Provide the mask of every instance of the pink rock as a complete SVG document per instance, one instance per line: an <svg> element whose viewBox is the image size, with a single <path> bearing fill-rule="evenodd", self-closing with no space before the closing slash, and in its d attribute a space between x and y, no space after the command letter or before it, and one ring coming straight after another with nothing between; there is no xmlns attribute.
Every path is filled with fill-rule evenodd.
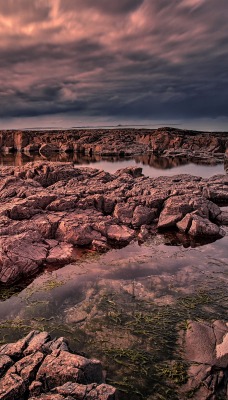
<svg viewBox="0 0 228 400"><path fill-rule="evenodd" d="M5 400L16 400L24 398L24 397L26 390L26 386L23 380L19 375L15 374L9 374L7 373L0 381L0 399Z"/></svg>
<svg viewBox="0 0 228 400"><path fill-rule="evenodd" d="M66 264L66 263L71 261L73 256L73 245L68 243L61 242L61 243L51 249L49 252L47 259L46 259L48 263L53 263Z"/></svg>
<svg viewBox="0 0 228 400"><path fill-rule="evenodd" d="M80 383L90 383L95 382L99 383L102 382L102 370L100 362L97 360L90 360L78 355L67 353L69 352L56 350L46 357L41 366L37 374L37 379L41 381L45 381L48 387L51 388L62 385L69 381Z"/></svg>
<svg viewBox="0 0 228 400"><path fill-rule="evenodd" d="M131 229L127 227L123 226L114 225L110 225L107 229L107 235L108 239L118 242L128 242L128 243L134 238L135 234L134 230Z"/></svg>

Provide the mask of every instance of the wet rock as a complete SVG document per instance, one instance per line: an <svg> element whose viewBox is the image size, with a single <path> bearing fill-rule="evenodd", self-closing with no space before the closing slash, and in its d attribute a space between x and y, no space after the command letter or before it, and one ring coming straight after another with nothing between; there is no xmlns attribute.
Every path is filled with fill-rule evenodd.
<svg viewBox="0 0 228 400"><path fill-rule="evenodd" d="M190 321L186 332L183 336L183 344L186 360L191 363L188 372L189 378L187 384L183 388L185 392L190 390L195 392L194 398L202 400L208 400L212 398L217 398L216 395L224 395L226 391L226 378L228 370L228 324L221 321L216 321L211 324L203 322Z"/></svg>
<svg viewBox="0 0 228 400"><path fill-rule="evenodd" d="M86 385L82 385L71 382L69 382L64 385L56 388L57 393L58 393L64 396L70 395L71 396L75 399L82 400L115 400L117 392L115 388L109 385L105 384L98 385L96 384Z"/></svg>

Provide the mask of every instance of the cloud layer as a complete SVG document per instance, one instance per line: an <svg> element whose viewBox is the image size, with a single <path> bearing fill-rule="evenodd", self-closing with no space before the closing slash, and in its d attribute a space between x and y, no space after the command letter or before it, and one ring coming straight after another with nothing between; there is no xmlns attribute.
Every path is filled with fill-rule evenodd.
<svg viewBox="0 0 228 400"><path fill-rule="evenodd" d="M149 0L116 0L112 2L105 0L0 0L0 84L0 117L18 117L37 116L62 113L75 115L131 117L146 118L172 118L211 117L228 116L228 51L227 28L228 11L227 0L221 0L216 7L214 0L174 0L170 3L166 0L153 1Z"/></svg>

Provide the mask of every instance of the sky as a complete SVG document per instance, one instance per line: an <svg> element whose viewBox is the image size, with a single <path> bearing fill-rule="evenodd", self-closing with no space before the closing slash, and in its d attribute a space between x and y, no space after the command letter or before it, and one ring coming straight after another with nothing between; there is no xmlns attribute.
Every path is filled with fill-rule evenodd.
<svg viewBox="0 0 228 400"><path fill-rule="evenodd" d="M0 0L0 128L40 126L64 126L125 123L130 124L166 124L194 126L207 129L228 130L228 4L227 0L71 0Z"/></svg>

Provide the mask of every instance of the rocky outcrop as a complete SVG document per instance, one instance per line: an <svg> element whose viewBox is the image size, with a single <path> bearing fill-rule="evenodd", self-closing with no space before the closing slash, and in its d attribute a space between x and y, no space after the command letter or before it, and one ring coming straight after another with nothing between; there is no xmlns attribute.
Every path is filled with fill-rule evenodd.
<svg viewBox="0 0 228 400"><path fill-rule="evenodd" d="M15 343L4 345L0 347L0 364L1 368L0 383L0 400L21 400L25 399L34 400L44 399L49 400L77 399L90 400L113 400L117 399L117 392L115 388L104 383L102 368L100 361L83 357L70 351L67 342L64 338L52 339L47 332L32 331L24 338Z"/></svg>
<svg viewBox="0 0 228 400"><path fill-rule="evenodd" d="M157 229L163 231L173 229L203 241L210 241L226 235L221 225L227 225L227 212L220 209L220 205L228 204L228 178L226 174L206 179L185 175L179 175L171 177L148 178L142 175L141 168L132 167L119 170L114 174L90 168L76 168L73 164L38 162L28 164L22 167L0 167L0 282L8 284L36 273L47 264L53 264L57 267L70 262L74 259L74 248L82 246L101 252L117 246L123 246L136 239L142 240Z"/></svg>
<svg viewBox="0 0 228 400"><path fill-rule="evenodd" d="M184 350L184 357L190 365L188 372L188 383L181 388L185 392L194 393L194 400L205 400L221 398L226 398L228 378L228 324L222 321L216 321L211 324L206 322L189 321L187 329L182 335L182 343Z"/></svg>
<svg viewBox="0 0 228 400"><path fill-rule="evenodd" d="M137 154L143 154L148 151L168 156L185 156L189 154L196 157L204 157L205 153L209 155L213 154L224 155L227 145L227 133L212 133L177 129L166 127L157 129L94 129L90 130L82 129L43 131L0 131L0 151L5 153L15 151L27 153L37 151L42 155L46 155L54 152L73 152L82 153L86 155L99 154L105 156L117 155L126 156Z"/></svg>

